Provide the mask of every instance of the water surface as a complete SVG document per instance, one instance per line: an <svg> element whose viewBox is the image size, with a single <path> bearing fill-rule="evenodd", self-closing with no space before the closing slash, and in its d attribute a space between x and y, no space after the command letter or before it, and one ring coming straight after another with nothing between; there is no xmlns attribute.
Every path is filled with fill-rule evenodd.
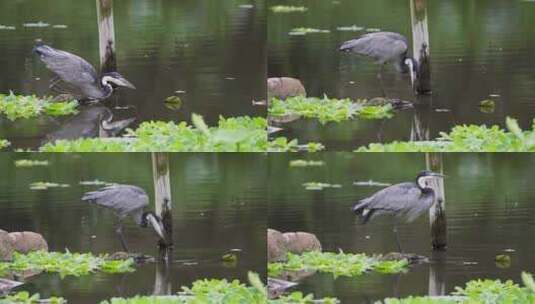
<svg viewBox="0 0 535 304"><path fill-rule="evenodd" d="M407 274L397 275L366 274L356 278L334 278L329 274L317 274L304 280L298 289L319 297L332 296L340 298L343 303L371 303L389 297L403 297L411 295L435 295L452 292L455 286L463 286L466 281L477 278L510 279L520 283L520 271L534 271L535 265L533 236L535 232L535 190L531 187L535 165L535 157L527 154L446 154L444 158L444 173L449 176L445 181L446 212L448 225L448 248L446 252L432 253L428 217L424 215L413 223L399 226L400 241L405 251L428 256L432 263L413 267ZM269 212L268 227L282 231L305 231L315 233L322 243L323 249L329 251L360 252L375 254L397 251L390 218L381 218L362 226L350 209L354 203L378 191L382 187L365 187L352 185L356 181L373 181L392 184L413 180L417 173L425 167L425 156L421 154L386 153L382 154L324 153L306 158L325 161L326 166L315 168L289 168L288 161L300 157L296 155L269 155ZM307 191L301 184L310 181L342 184L342 189L328 189L321 191ZM495 255L510 254L512 262L509 268L498 268L494 261ZM443 292L437 292L435 286L440 286Z"/></svg>
<svg viewBox="0 0 535 304"><path fill-rule="evenodd" d="M77 278L71 277L61 280L58 275L40 275L20 288L46 296L53 295L63 296L72 303L95 303L113 296L132 296L138 294L148 295L157 293L156 282L164 282L169 294L180 290L180 286L189 285L197 279L210 278L238 279L247 283L247 271L254 271L265 277L267 196L265 182L265 157L261 155L207 154L183 154L170 155L170 175L172 195L174 248L172 257L173 261L192 260L196 265L184 266L179 263L172 264L165 275L165 267L161 264L149 264L141 266L133 273L117 275L97 274ZM29 155L10 153L1 153L0 160L3 175L0 179L0 229L11 231L34 231L42 233L53 251L69 250L75 252L111 253L122 250L115 232L116 218L110 211L90 205L80 200L83 193L98 187L80 185L79 182L96 180L137 185L146 189L152 201L154 197L150 154L67 154L59 156L48 154L32 155L32 159L49 160L49 167L15 168L14 161ZM124 233L131 251L156 256L157 252L155 235L148 229L141 229L130 219L125 222ZM33 191L29 189L29 183L43 181L70 184L69 188L58 188L45 191ZM234 248L243 249L236 265L225 265L220 259L224 252Z"/></svg>
<svg viewBox="0 0 535 304"><path fill-rule="evenodd" d="M428 1L428 22L430 41L433 92L431 96L417 97L411 92L409 76L398 74L392 66L385 68L384 81L388 97L417 102L420 106L415 110L398 113L396 117L385 122L377 121L356 121L330 124L323 126L313 120L301 120L288 125L285 135L298 138L303 141L319 141L325 144L329 150L351 150L371 142L389 142L395 140L409 140L417 120L424 137L434 138L442 131L448 131L456 124L496 124L504 126L506 116L518 118L524 128L530 127L535 113L535 98L532 93L535 82L535 61L532 55L535 49L535 4L527 1L511 1L487 0L477 1L450 0L446 1ZM376 76L379 67L367 58L340 53L336 50L344 41L356 38L367 31L353 32L338 31L337 27L354 25L370 29L398 32L411 38L409 1L385 0L348 0L332 1L313 0L309 1L293 1L291 5L305 6L309 9L306 13L275 14L270 11L268 15L268 73L269 77L286 76L301 78L310 96L327 96L339 98L370 98L382 95ZM306 27L330 30L330 34L311 34L304 36L289 36L289 32L296 27ZM490 95L497 95L495 112L490 114L482 113L478 107L480 101L488 99ZM280 4L290 5L287 1L271 0L269 6Z"/></svg>
<svg viewBox="0 0 535 304"><path fill-rule="evenodd" d="M226 117L243 115L265 116L265 109L253 107L251 101L263 99L265 94L265 61L266 21L263 1L205 0L170 1L166 0L148 1L128 1L114 2L114 14L118 71L136 86L137 90L121 89L104 104L113 111L115 119L135 117L137 122L132 127L146 120L189 121L192 113L202 114L209 125L216 124L221 114ZM31 52L35 39L41 39L52 46L79 55L98 68L99 56L99 47L96 6L94 1L75 1L63 0L47 3L36 0L4 1L0 4L0 24L14 26L16 30L0 30L0 92L5 93L11 90L19 94L51 95L48 85L51 74L35 55ZM37 147L46 135L60 128L66 119L36 119L12 123L0 117L0 138L8 139L17 147ZM163 102L166 98L176 94L182 99L182 107L178 110L167 109ZM23 27L24 23L40 22L51 24L47 27ZM68 28L54 28L53 25L66 25Z"/></svg>

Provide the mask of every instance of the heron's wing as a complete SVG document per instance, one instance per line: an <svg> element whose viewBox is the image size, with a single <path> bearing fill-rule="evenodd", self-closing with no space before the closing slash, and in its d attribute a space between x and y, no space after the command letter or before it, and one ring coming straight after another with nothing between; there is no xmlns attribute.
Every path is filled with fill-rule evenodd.
<svg viewBox="0 0 535 304"><path fill-rule="evenodd" d="M140 187L129 185L114 185L110 186L104 187L95 191L85 193L81 200L92 202L98 205L115 210L120 216L125 216L142 209L149 204L149 199L147 193Z"/></svg>
<svg viewBox="0 0 535 304"><path fill-rule="evenodd" d="M413 183L401 183L382 189L370 197L365 199L360 202L368 210L380 213L387 213L402 217L409 222L414 220L422 213L430 207L433 202L434 198L430 196L423 195L421 190Z"/></svg>
<svg viewBox="0 0 535 304"><path fill-rule="evenodd" d="M82 58L76 55L44 45L39 45L34 48L34 52L39 55L39 58L44 62L47 67L64 81L78 87L83 87L89 84L98 83L98 76L93 66Z"/></svg>
<svg viewBox="0 0 535 304"><path fill-rule="evenodd" d="M350 51L355 53L373 58L380 63L383 63L391 61L396 61L406 54L408 47L406 38L399 34L388 32L380 32L376 33L372 33L366 34L357 39L351 40L344 42L340 48L341 51Z"/></svg>

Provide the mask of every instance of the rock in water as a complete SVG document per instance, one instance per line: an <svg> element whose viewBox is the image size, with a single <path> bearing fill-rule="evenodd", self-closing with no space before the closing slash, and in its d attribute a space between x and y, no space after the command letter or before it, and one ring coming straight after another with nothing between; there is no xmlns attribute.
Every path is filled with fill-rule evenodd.
<svg viewBox="0 0 535 304"><path fill-rule="evenodd" d="M0 230L0 261L2 261L11 260L14 250L11 240L9 236L8 232L4 231L5 230Z"/></svg>
<svg viewBox="0 0 535 304"><path fill-rule="evenodd" d="M32 251L48 251L48 245L46 241L41 234L33 232L26 231L24 232L15 232L9 233L9 238L11 239L11 243L15 251L20 252L18 253L26 254Z"/></svg>
<svg viewBox="0 0 535 304"><path fill-rule="evenodd" d="M284 237L282 233L276 230L272 229L268 229L267 234L267 256L268 262L282 262L287 260L287 255L288 251Z"/></svg>
<svg viewBox="0 0 535 304"><path fill-rule="evenodd" d="M301 254L305 252L314 251L322 251L322 247L320 242L314 234L305 232L288 232L283 234L286 244L286 248L287 246L289 252L296 254Z"/></svg>
<svg viewBox="0 0 535 304"><path fill-rule="evenodd" d="M268 78L267 83L267 89L268 105L272 98L276 98L282 100L284 100L289 97L300 96L306 97L306 91L303 85L299 79L287 77L276 77L272 78Z"/></svg>

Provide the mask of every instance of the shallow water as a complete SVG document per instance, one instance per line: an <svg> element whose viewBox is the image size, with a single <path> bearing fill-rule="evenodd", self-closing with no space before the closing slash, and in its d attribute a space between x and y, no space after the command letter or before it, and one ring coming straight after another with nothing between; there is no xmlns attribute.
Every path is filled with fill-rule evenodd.
<svg viewBox="0 0 535 304"><path fill-rule="evenodd" d="M192 154L184 153L170 156L170 176L172 188L174 245L173 260L194 260L198 265L183 266L177 263L170 266L167 279L161 274L159 278L171 293L179 291L180 286L189 285L195 280L205 278L219 278L238 279L247 283L247 271L255 271L265 278L267 197L265 182L266 174L263 155L210 154ZM13 161L30 155L3 153L0 157L0 166L4 173L0 180L0 229L11 231L27 230L42 233L49 244L50 250L61 251L65 249L76 252L110 253L122 250L115 232L116 217L108 210L97 208L81 201L82 193L98 187L80 185L79 182L98 179L102 181L133 184L143 187L153 199L153 186L150 154L67 154L59 156L49 154L31 155L32 159L48 159L50 163L49 167L16 168ZM165 268L160 264L148 264L139 267L134 273L119 275L96 274L77 278L71 277L61 280L58 275L40 275L21 288L47 296L52 294L65 297L71 303L94 303L115 296L127 296L156 294L157 267L163 274ZM137 227L131 220L126 220L124 229L125 237L131 251L157 256L156 244L157 240L151 231ZM38 181L66 183L71 187L36 191L29 190L29 183ZM219 260L225 251L235 247L243 250L236 265L226 265Z"/></svg>
<svg viewBox="0 0 535 304"><path fill-rule="evenodd" d="M317 274L304 280L297 289L320 296L336 296L344 303L373 303L386 297L438 294L431 286L442 286L443 292L450 293L457 286L463 286L466 281L477 278L512 279L519 283L521 271L534 271L535 264L533 236L535 232L535 190L531 187L535 165L535 156L524 154L446 154L444 158L444 173L449 176L445 181L446 212L448 224L448 248L446 252L432 253L428 219L424 215L413 223L398 226L402 248L407 252L428 256L431 260L430 264L415 266L407 274L397 275L366 274L356 278L342 278L334 279L328 274ZM305 231L315 233L323 244L323 249L328 251L363 252L370 254L386 253L397 250L390 218L382 218L362 226L350 210L355 202L370 195L383 187L354 186L352 182L369 180L392 184L413 180L417 172L425 168L425 158L423 154L383 154L323 153L306 159L324 160L327 165L317 168L288 168L288 161L300 157L296 155L269 155L270 197L268 227L283 231ZM311 181L341 184L343 188L318 191L306 191L301 184ZM500 254L510 255L512 262L509 268L498 268L493 259ZM435 280L430 279L431 271L437 275Z"/></svg>
<svg viewBox="0 0 535 304"><path fill-rule="evenodd" d="M314 120L302 120L288 125L284 135L298 138L303 141L319 141L325 144L329 150L351 150L371 142L389 142L395 140L409 140L416 119L423 130L428 133L429 138L434 138L442 131L449 131L455 124L497 124L504 126L506 116L518 118L524 128L531 127L531 122L535 114L535 98L532 92L535 82L535 61L532 55L535 48L534 24L535 4L527 1L516 1L484 0L475 2L459 0L445 1L427 1L432 71L432 95L418 98L411 92L409 76L398 74L392 66L385 68L384 79L387 96L417 102L420 106L415 110L398 113L396 117L385 122L359 120L322 126ZM306 13L276 14L268 12L268 73L269 77L286 76L301 78L309 96L349 97L354 99L380 96L381 92L376 75L380 68L369 59L338 52L338 48L344 41L356 38L366 31L354 32L337 31L337 27L353 25L386 31L395 31L411 38L409 1L375 0L356 1L350 0L330 1L313 0L291 2L297 6L301 5L310 8ZM287 33L298 26L331 30L330 34L311 34L304 36L291 36ZM482 113L478 107L479 102L488 98L492 94L497 94L495 112L491 114ZM269 5L289 4L285 1L270 0ZM436 112L444 108L448 112Z"/></svg>
<svg viewBox="0 0 535 304"><path fill-rule="evenodd" d="M104 104L112 110L115 118L136 117L136 124L146 120L189 121L192 113L202 114L209 125L216 124L220 115L227 117L244 115L265 116L265 109L252 106L252 100L262 100L265 94L265 25L264 1L203 0L171 1L161 0L155 1L144 0L140 1L114 1L114 12L117 59L117 70L136 86L137 90L121 89ZM63 0L50 3L34 0L18 1L1 1L0 6L0 24L14 26L16 30L0 30L0 93L7 93L10 89L19 94L51 95L48 85L51 74L35 55L31 52L35 39L39 38L53 46L81 56L98 67L99 53L96 7L94 1L75 1ZM12 123L0 118L0 138L8 139L17 147L37 147L45 135L59 128L65 120L41 119ZM166 98L175 94L175 90L186 92L177 94L182 100L182 107L178 110L170 110L163 104ZM24 23L40 21L50 23L50 27L23 27ZM253 8L239 7L243 4L253 4ZM52 28L59 24L68 28Z"/></svg>

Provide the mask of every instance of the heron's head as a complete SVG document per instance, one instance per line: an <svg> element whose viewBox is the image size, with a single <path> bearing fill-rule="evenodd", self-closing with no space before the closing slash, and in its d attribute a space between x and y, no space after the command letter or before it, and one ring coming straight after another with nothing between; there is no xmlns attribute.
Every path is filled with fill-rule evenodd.
<svg viewBox="0 0 535 304"><path fill-rule="evenodd" d="M163 223L161 219L154 212L150 211L148 212L143 213L142 218L141 224L140 226L145 228L151 226L158 235L162 240L165 240Z"/></svg>
<svg viewBox="0 0 535 304"><path fill-rule="evenodd" d="M411 79L411 83L413 87L416 85L417 75L417 62L411 57L407 57L404 61L405 65L408 67L408 71L410 75Z"/></svg>
<svg viewBox="0 0 535 304"><path fill-rule="evenodd" d="M135 89L137 88L120 74L117 72L110 72L102 75L101 82L103 86L105 86L109 85L113 88L122 87L126 87L131 89Z"/></svg>
<svg viewBox="0 0 535 304"><path fill-rule="evenodd" d="M419 173L416 178L416 181L418 185L421 189L427 188L429 187L428 182L433 179L446 177L445 176L445 175L426 170Z"/></svg>

